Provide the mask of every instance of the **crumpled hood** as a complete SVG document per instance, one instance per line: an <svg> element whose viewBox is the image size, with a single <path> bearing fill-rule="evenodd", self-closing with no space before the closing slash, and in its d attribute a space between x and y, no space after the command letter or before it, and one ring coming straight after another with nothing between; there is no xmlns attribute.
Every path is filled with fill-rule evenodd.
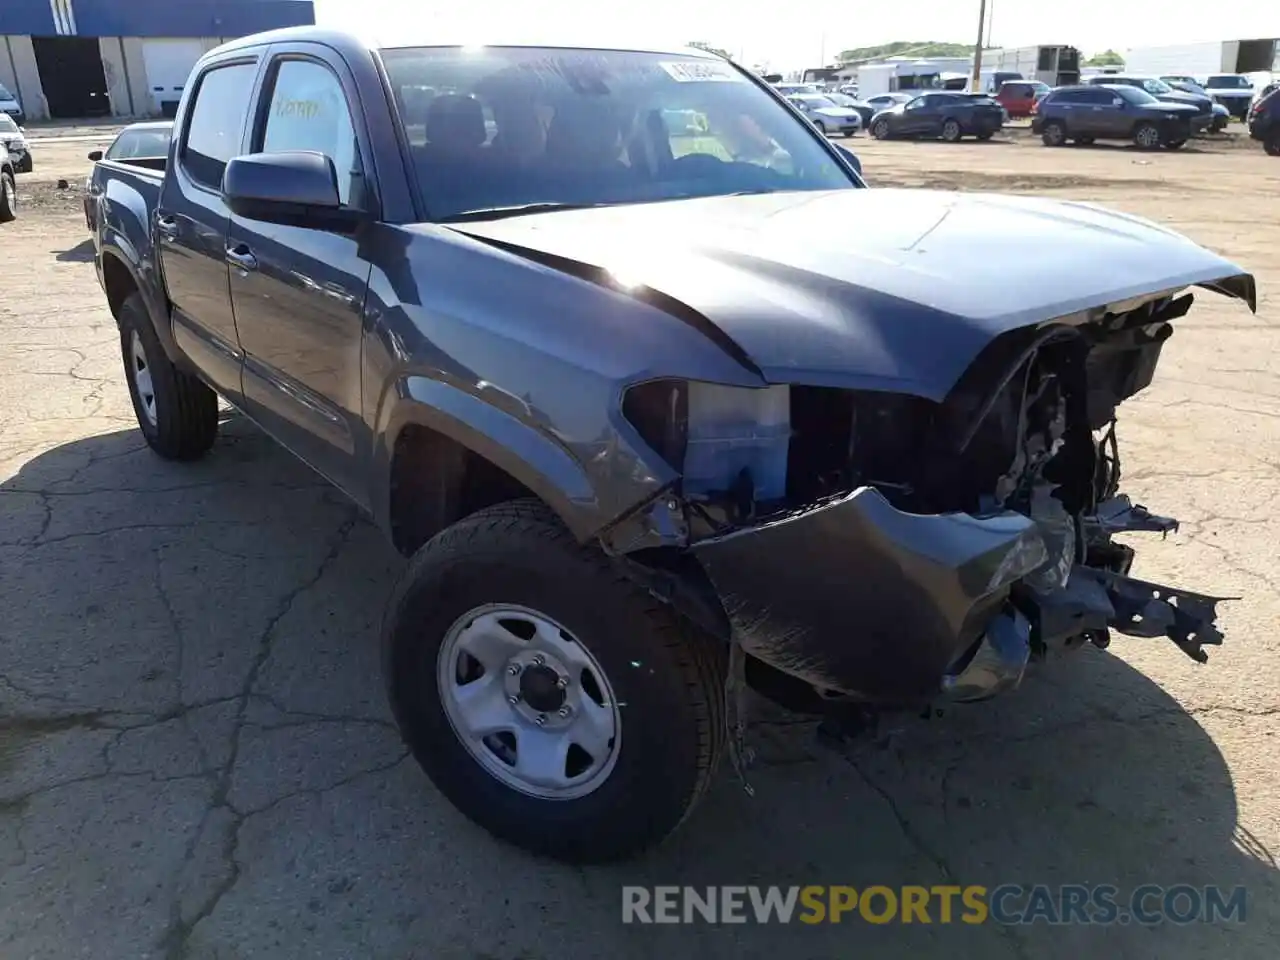
<svg viewBox="0 0 1280 960"><path fill-rule="evenodd" d="M651 288L703 315L737 343L769 381L891 390L941 400L988 342L1014 329L1200 283L1256 306L1254 279L1235 265L1175 233L1144 220L1087 204L1032 198L900 189L852 189L723 197L565 211L454 225L456 230L553 266L575 263L609 271L618 284Z"/></svg>

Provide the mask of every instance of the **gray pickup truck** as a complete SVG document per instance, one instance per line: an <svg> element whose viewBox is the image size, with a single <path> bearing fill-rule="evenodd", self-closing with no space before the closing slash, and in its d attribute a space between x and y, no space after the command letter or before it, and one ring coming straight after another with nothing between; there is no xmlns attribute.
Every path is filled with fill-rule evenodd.
<svg viewBox="0 0 1280 960"><path fill-rule="evenodd" d="M673 832L703 794L724 751L740 759L746 689L828 719L985 698L1017 686L1029 661L1052 650L1108 642L1112 631L1166 639L1197 660L1217 642L1215 599L1128 577L1133 551L1113 535L1173 526L1120 494L1115 409L1151 381L1162 347L1201 286L1256 305L1253 277L1190 241L1143 220L1072 202L866 187L852 161L769 86L724 59L696 50L370 45L312 27L243 38L204 55L185 88L167 160L99 161L94 172L96 268L114 316L140 430L159 456L194 461L214 447L220 395L363 507L409 561L385 613L384 672L395 719L421 765L451 802L495 834L526 848L580 863L629 856ZM1007 271L1029 248L1047 252L1030 275ZM663 117L700 115L674 131Z"/></svg>

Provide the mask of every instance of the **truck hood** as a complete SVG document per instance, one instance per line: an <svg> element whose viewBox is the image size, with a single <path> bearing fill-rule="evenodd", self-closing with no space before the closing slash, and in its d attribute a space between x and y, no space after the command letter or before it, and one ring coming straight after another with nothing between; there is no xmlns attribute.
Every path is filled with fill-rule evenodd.
<svg viewBox="0 0 1280 960"><path fill-rule="evenodd" d="M1138 300L1200 284L1241 299L1256 310L1255 280L1239 267L1167 229L1138 218L1081 203L1007 196L898 189L849 189L717 197L553 212L453 225L453 229L550 267L639 294L652 291L708 321L734 341L770 382L896 391L941 401L985 345L1010 330L1114 307L1131 309Z"/></svg>

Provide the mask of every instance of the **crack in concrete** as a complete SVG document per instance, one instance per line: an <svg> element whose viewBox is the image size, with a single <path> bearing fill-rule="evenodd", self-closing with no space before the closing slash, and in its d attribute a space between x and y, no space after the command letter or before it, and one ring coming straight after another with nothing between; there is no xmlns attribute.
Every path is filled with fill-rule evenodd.
<svg viewBox="0 0 1280 960"><path fill-rule="evenodd" d="M297 599L320 582L341 552L358 522L358 515L351 514L340 526L332 538L330 546L313 575L285 595L260 634L258 652L247 673L236 699L238 703L228 758L218 773L209 806L185 851L179 873L190 865L200 837L212 813L221 808L230 812L233 818L233 826L225 840L222 854L229 873L187 921L183 919L180 898L175 897L170 909L170 925L158 944L169 960L180 960L185 957L188 938L197 925L213 913L221 900L238 882L241 870L238 854L239 836L246 814L235 809L228 799L242 743L246 712L258 678L272 650L276 627L292 609Z"/></svg>

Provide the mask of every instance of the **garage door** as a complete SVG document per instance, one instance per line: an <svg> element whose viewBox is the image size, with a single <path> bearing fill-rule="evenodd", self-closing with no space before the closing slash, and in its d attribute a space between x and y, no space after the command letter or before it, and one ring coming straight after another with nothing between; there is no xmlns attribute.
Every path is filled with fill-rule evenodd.
<svg viewBox="0 0 1280 960"><path fill-rule="evenodd" d="M173 117L191 69L205 50L199 40L158 39L143 41L143 59L154 112Z"/></svg>

